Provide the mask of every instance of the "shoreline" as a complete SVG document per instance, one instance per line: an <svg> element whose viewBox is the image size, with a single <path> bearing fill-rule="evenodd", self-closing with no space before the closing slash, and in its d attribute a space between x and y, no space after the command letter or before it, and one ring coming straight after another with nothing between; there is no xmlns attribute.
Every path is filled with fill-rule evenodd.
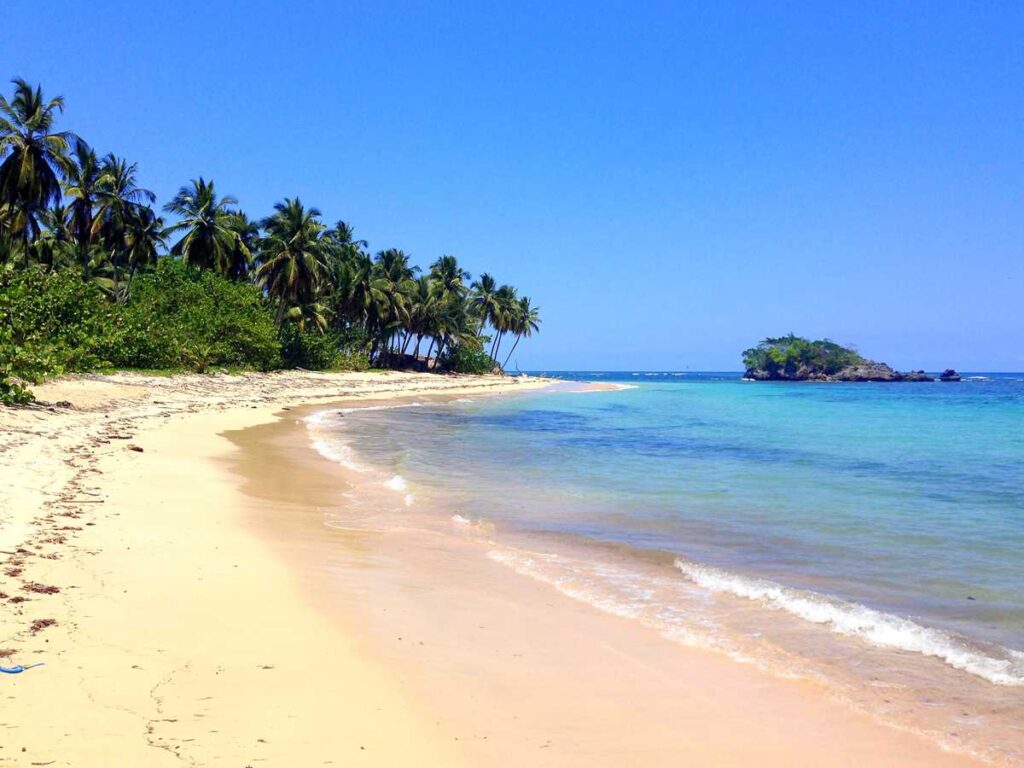
<svg viewBox="0 0 1024 768"><path fill-rule="evenodd" d="M702 765L979 765L908 733L895 731L829 702L812 685L779 683L729 660L679 646L508 571L455 532L326 529L320 507L336 500L345 473L317 454L293 416L300 404L338 402L340 385L360 399L444 394L430 374L352 374L233 378L255 384L239 399L237 389L212 396L208 377L184 377L161 385L141 377L87 377L40 388L44 392L77 394L93 411L0 411L8 440L0 467L18 472L14 491L2 506L4 551L23 530L22 574L5 577L3 590L12 594L12 578L61 587L59 594L32 596L3 619L0 648L14 647L18 664L44 659L48 666L6 678L8 703L0 720L7 731L0 754L3 764L107 765L112 755L142 764L238 765L239 759L302 766L357 755L361 763L387 765L560 765L679 764L680 758ZM480 380L472 391L527 391L506 379L503 386ZM59 622L30 636L23 627L42 617ZM60 692L60 724L53 724L54 691Z"/></svg>
<svg viewBox="0 0 1024 768"><path fill-rule="evenodd" d="M218 434L276 420L274 415L302 403L444 391L490 392L543 385L506 379L382 373L210 377L87 376L58 381L36 389L40 399L75 402L77 409L1 409L0 469L9 488L0 502L1 589L6 609L0 616L0 665L44 663L19 675L4 675L0 764L85 766L132 765L306 765L357 760L368 765L414 764L420 755L438 765L459 764L448 745L439 741L428 715L414 709L390 674L361 655L347 636L311 606L282 561L246 528L247 507L220 461L235 449ZM28 591L26 584L57 588L50 594Z"/></svg>
<svg viewBox="0 0 1024 768"><path fill-rule="evenodd" d="M411 684L417 699L445 724L473 765L619 765L641 760L643 765L673 765L696 758L697 765L848 765L865 760L881 765L981 765L971 757L943 751L928 737L882 724L831 699L822 687L807 681L784 681L706 649L689 648L632 621L558 593L551 585L520 575L490 556L496 546L488 533L449 518L450 511L402 507L383 481L388 473L353 471L315 449L302 417L324 410L317 406L284 420L228 436L242 448L232 469L247 481L243 491L273 508L295 500L266 478L259 461L305 475L305 517L265 513L256 529L269 542L290 542L279 550L304 582L317 590L317 599L372 655ZM341 500L356 495L364 507L395 510L363 517ZM735 728L750 729L737 744Z"/></svg>

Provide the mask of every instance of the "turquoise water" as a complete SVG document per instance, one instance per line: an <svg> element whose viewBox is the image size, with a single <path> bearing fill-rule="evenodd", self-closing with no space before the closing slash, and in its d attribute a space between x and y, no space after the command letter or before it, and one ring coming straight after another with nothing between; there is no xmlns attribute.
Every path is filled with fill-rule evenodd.
<svg viewBox="0 0 1024 768"><path fill-rule="evenodd" d="M1019 765L1024 717L1024 389L1024 374L982 374L959 383L889 384L754 383L733 374L593 374L562 375L577 381L619 382L628 389L466 400L444 405L351 412L333 422L333 436L367 465L380 468L407 505L428 505L466 526L487 531L490 557L562 591L681 638L833 681L860 707L883 707L895 719L996 760ZM902 691L901 697L862 695L866 682ZM933 702L945 697L948 713Z"/></svg>

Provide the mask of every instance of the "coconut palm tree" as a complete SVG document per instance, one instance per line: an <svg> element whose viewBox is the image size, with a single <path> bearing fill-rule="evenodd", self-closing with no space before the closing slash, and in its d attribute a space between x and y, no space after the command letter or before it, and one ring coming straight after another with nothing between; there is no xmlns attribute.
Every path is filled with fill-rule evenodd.
<svg viewBox="0 0 1024 768"><path fill-rule="evenodd" d="M495 279L487 272L481 274L479 279L472 283L471 289L470 309L478 319L480 332L488 323L493 324L500 309L496 296L497 284Z"/></svg>
<svg viewBox="0 0 1024 768"><path fill-rule="evenodd" d="M534 332L539 332L540 319L539 314L539 308L532 306L529 298L525 296L519 299L512 330L515 335L515 342L512 347L502 366L505 370L521 338L532 336Z"/></svg>
<svg viewBox="0 0 1024 768"><path fill-rule="evenodd" d="M92 255L92 248L95 238L93 227L96 209L99 204L101 192L112 180L94 150L83 140L77 138L74 142L73 164L66 181L64 192L70 200L67 211L67 227L76 247L77 257L85 280L89 280Z"/></svg>
<svg viewBox="0 0 1024 768"><path fill-rule="evenodd" d="M299 199L287 199L275 205L275 214L261 222L266 235L261 242L261 263L256 273L257 281L278 304L277 321L280 326L292 307L310 303L314 300L327 272L327 248L323 238L325 227L320 220L320 211L315 208L305 208Z"/></svg>
<svg viewBox="0 0 1024 768"><path fill-rule="evenodd" d="M133 218L138 215L138 208L146 203L153 203L157 197L152 191L139 187L136 180L138 164L129 162L112 154L104 156L102 167L105 181L98 189L98 209L93 222L92 231L108 252L113 272L115 296L120 289L120 268L127 260L129 226Z"/></svg>
<svg viewBox="0 0 1024 768"><path fill-rule="evenodd" d="M61 202L61 180L71 174L73 165L68 153L75 136L69 132L54 132L53 127L56 115L65 109L62 96L45 101L40 87L32 88L24 79L16 78L13 99L0 96L0 180L0 200L9 234L22 240L26 262L28 260L28 241L39 233L38 216L45 210Z"/></svg>
<svg viewBox="0 0 1024 768"><path fill-rule="evenodd" d="M443 255L430 266L430 278L435 284L437 289L445 296L452 295L461 299L465 297L468 291L466 283L471 277L470 273L459 266L456 257L449 255Z"/></svg>
<svg viewBox="0 0 1024 768"><path fill-rule="evenodd" d="M495 338L492 344L490 355L492 359L496 360L502 339L511 328L518 310L518 301L515 288L509 285L502 285L495 293L494 299L497 308L490 321L496 332Z"/></svg>
<svg viewBox="0 0 1024 768"><path fill-rule="evenodd" d="M412 337L416 336L416 343L413 352L413 357L418 358L420 346L424 336L433 335L436 327L437 313L439 298L433 281L427 276L419 276L415 282L415 289L410 293L409 318L407 325L408 332L401 351L404 357Z"/></svg>
<svg viewBox="0 0 1024 768"><path fill-rule="evenodd" d="M29 250L34 260L54 271L64 269L75 262L75 246L70 232L65 223L66 209L60 205L56 205L38 213L39 234L32 243Z"/></svg>
<svg viewBox="0 0 1024 768"><path fill-rule="evenodd" d="M379 346L390 352L392 338L396 333L404 331L409 321L409 309L412 296L416 289L415 276L420 268L410 264L410 257L401 250L392 248L378 252L374 266L374 295L376 299L374 309L375 321L373 329L376 333Z"/></svg>
<svg viewBox="0 0 1024 768"><path fill-rule="evenodd" d="M167 228L168 234L183 232L182 237L171 247L171 253L179 257L187 264L203 269L227 271L235 260L235 254L244 244L238 230L237 212L230 207L237 205L237 200L230 196L218 197L213 180L207 181L201 177L181 187L175 197L163 208L166 212L179 216L181 220Z"/></svg>
<svg viewBox="0 0 1024 768"><path fill-rule="evenodd" d="M217 265L217 271L233 280L245 280L249 278L255 266L254 260L257 253L260 239L260 226L259 222L252 220L242 211L237 211L232 216L228 226L234 229L238 236L233 246L224 256L224 260Z"/></svg>
<svg viewBox="0 0 1024 768"><path fill-rule="evenodd" d="M126 288L126 296L130 294L131 286L136 270L155 265L161 251L166 245L164 221L148 206L137 206L128 220L125 238L125 257L130 270Z"/></svg>
<svg viewBox="0 0 1024 768"><path fill-rule="evenodd" d="M327 329L329 313L325 305L317 301L314 301L291 306L285 313L285 319L294 323L296 328L301 332L314 331L322 334Z"/></svg>

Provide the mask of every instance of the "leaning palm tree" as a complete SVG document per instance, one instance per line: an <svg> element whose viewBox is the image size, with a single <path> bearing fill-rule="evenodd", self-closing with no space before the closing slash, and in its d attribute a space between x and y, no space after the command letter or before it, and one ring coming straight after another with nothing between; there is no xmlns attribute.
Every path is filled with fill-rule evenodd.
<svg viewBox="0 0 1024 768"><path fill-rule="evenodd" d="M53 125L57 114L63 112L64 100L60 96L45 102L40 87L32 88L24 79L16 78L14 95L11 101L0 95L0 157L7 156L0 165L0 204L5 210L5 226L13 236L21 239L27 260L29 239L39 233L38 218L42 211L61 202L61 181L72 172L72 162L68 155L71 143L75 137L70 132L54 132Z"/></svg>
<svg viewBox="0 0 1024 768"><path fill-rule="evenodd" d="M261 263L256 274L258 282L277 303L277 324L281 325L291 308L308 304L314 300L326 274L327 267L326 256L327 252L323 238L325 228L320 219L320 211L315 208L305 208L299 199L287 199L275 205L275 214L261 222L266 235L261 242Z"/></svg>
<svg viewBox="0 0 1024 768"><path fill-rule="evenodd" d="M495 293L496 312L491 319L492 324L496 332L494 341L491 348L490 355L492 359L496 360L502 339L511 328L518 311L518 301L515 288L508 285L502 285Z"/></svg>
<svg viewBox="0 0 1024 768"><path fill-rule="evenodd" d="M203 269L223 270L226 265L232 263L240 238L236 219L237 213L230 208L237 204L237 200L231 196L218 197L212 180L208 182L201 177L191 181L190 185L181 187L176 195L163 209L181 218L167 229L168 233L183 232L182 237L171 247L171 253L181 258L184 263Z"/></svg>
<svg viewBox="0 0 1024 768"><path fill-rule="evenodd" d="M515 342L512 347L502 366L502 370L506 368L521 338L532 336L534 332L539 332L540 319L539 314L539 308L532 306L529 298L525 296L519 299L512 330L515 335Z"/></svg>

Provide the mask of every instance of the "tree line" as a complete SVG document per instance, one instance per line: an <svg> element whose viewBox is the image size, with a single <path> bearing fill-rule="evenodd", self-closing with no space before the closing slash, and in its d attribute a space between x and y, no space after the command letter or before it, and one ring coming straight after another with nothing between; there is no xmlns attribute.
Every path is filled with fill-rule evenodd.
<svg viewBox="0 0 1024 768"><path fill-rule="evenodd" d="M268 217L251 219L232 196L220 194L212 178L193 179L162 207L156 207L156 194L140 185L138 165L112 153L102 156L81 137L56 125L66 106L62 97L45 99L41 88L15 78L12 98L0 95L0 263L13 270L34 268L44 273L73 272L116 305L131 305L138 276L152 273L160 262L173 259L190 270L256 286L282 335L330 335L338 344L361 348L375 366L434 367L479 371L507 365L521 339L539 331L539 309L510 285L500 284L487 272L475 279L450 255L441 255L423 272L402 249L388 248L371 255L367 242L356 238L351 226L342 220L328 226L319 210L294 197L278 202Z"/></svg>

